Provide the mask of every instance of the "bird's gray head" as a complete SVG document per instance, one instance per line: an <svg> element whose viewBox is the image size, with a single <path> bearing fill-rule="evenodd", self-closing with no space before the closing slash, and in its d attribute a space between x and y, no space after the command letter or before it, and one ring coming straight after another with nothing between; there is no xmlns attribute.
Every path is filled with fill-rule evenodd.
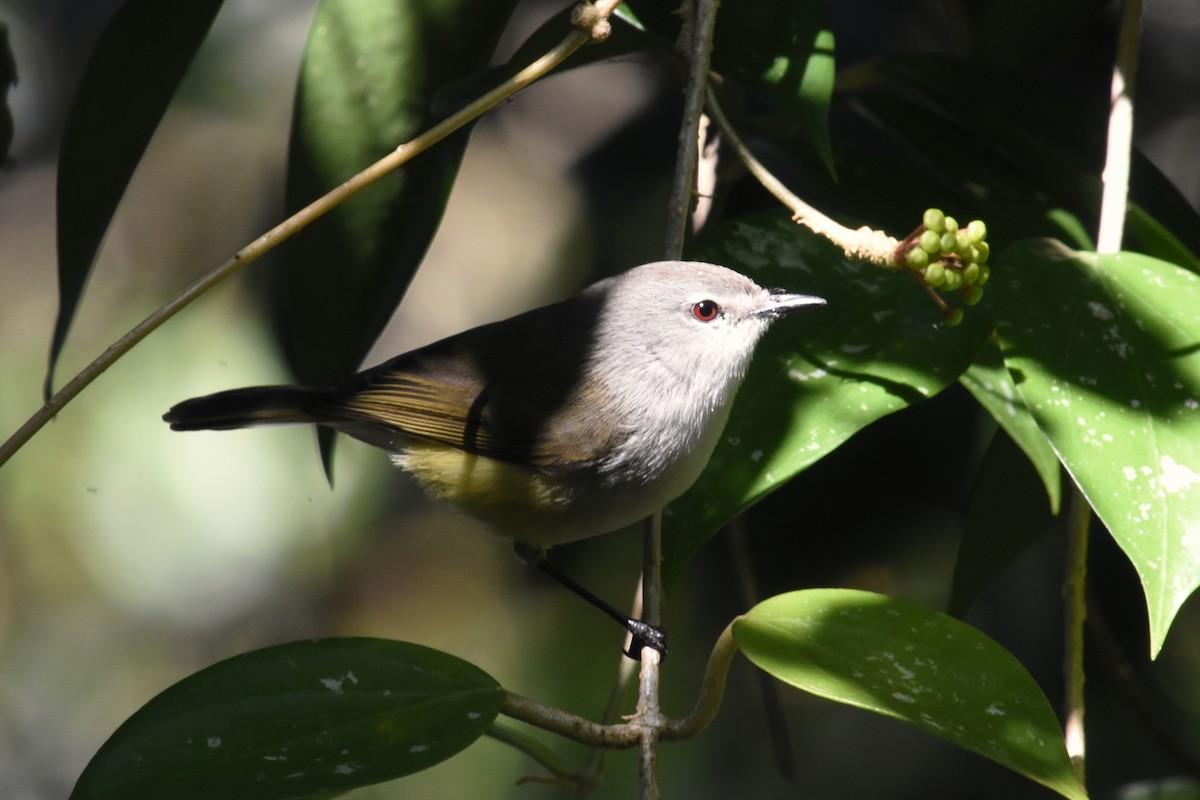
<svg viewBox="0 0 1200 800"><path fill-rule="evenodd" d="M825 304L821 298L762 288L748 277L721 266L699 262L666 261L642 265L598 284L593 288L604 292L604 336L633 337L642 348L681 365L694 360L724 360L744 366L758 341L773 320L784 314L807 305Z"/></svg>
<svg viewBox="0 0 1200 800"><path fill-rule="evenodd" d="M757 343L772 321L794 309L825 302L821 298L765 289L743 275L721 266L698 262L665 261L640 266L591 287L605 295L601 336L605 353L620 354L623 362L613 365L622 375L636 369L652 380L674 380L692 387L708 396L708 403L722 404L736 391Z"/></svg>

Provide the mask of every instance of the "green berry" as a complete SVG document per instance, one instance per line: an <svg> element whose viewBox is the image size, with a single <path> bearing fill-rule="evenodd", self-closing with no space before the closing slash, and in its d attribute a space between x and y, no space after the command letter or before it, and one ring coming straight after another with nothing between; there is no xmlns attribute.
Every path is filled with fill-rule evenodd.
<svg viewBox="0 0 1200 800"><path fill-rule="evenodd" d="M944 253L951 253L956 252L957 242L958 242L956 233L947 231L940 238L940 251Z"/></svg>
<svg viewBox="0 0 1200 800"><path fill-rule="evenodd" d="M958 224L954 217L946 216L944 219L944 231L948 233L956 233L958 230Z"/></svg>
<svg viewBox="0 0 1200 800"><path fill-rule="evenodd" d="M909 250L905 257L905 264L907 268L913 271L919 271L925 268L929 263L929 255L923 248L917 247Z"/></svg>
<svg viewBox="0 0 1200 800"><path fill-rule="evenodd" d="M923 215L923 224L927 230L940 234L945 231L944 224L945 218L944 214L940 209L934 208L928 208Z"/></svg>
<svg viewBox="0 0 1200 800"><path fill-rule="evenodd" d="M981 220L973 220L968 225L966 229L970 239L971 243L976 244L983 242L987 234L986 224Z"/></svg>
<svg viewBox="0 0 1200 800"><path fill-rule="evenodd" d="M985 241L981 241L975 244L975 247L977 251L977 256L974 260L981 264L985 264L988 260L990 252L990 245Z"/></svg>
<svg viewBox="0 0 1200 800"><path fill-rule="evenodd" d="M987 283L990 277L990 266L986 264L981 263L979 276L976 284L981 287Z"/></svg>
<svg viewBox="0 0 1200 800"><path fill-rule="evenodd" d="M947 327L955 327L961 324L964 317L964 313L962 309L958 308L951 308L946 313L944 323Z"/></svg>
<svg viewBox="0 0 1200 800"><path fill-rule="evenodd" d="M964 303L968 306L974 306L980 301L984 293L983 287L978 285L972 285L963 290Z"/></svg>
<svg viewBox="0 0 1200 800"><path fill-rule="evenodd" d="M930 255L935 255L941 253L941 234L933 230L926 230L920 235L919 244L921 249Z"/></svg>
<svg viewBox="0 0 1200 800"><path fill-rule="evenodd" d="M945 290L952 291L958 289L963 285L963 279L960 271L953 269L946 269L944 280L942 286Z"/></svg>
<svg viewBox="0 0 1200 800"><path fill-rule="evenodd" d="M972 243L969 236L965 230L961 229L956 233L956 245L955 252L965 256L969 254Z"/></svg>
<svg viewBox="0 0 1200 800"><path fill-rule="evenodd" d="M934 262L927 267L924 274L924 279L929 286L936 288L944 283L947 272L944 267L940 262Z"/></svg>
<svg viewBox="0 0 1200 800"><path fill-rule="evenodd" d="M976 263L968 263L963 269L961 274L964 285L972 285L977 283L980 275L980 266Z"/></svg>

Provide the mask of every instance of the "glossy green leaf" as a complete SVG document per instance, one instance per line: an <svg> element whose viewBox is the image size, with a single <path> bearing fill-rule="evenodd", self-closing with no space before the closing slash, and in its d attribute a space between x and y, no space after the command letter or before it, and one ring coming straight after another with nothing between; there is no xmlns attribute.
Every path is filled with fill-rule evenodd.
<svg viewBox="0 0 1200 800"><path fill-rule="evenodd" d="M1051 513L1057 514L1061 504L1061 477L1058 459L1045 436L1019 394L1006 368L998 347L990 342L980 353L976 360L959 380L1020 447L1033 465L1041 479L1049 500Z"/></svg>
<svg viewBox="0 0 1200 800"><path fill-rule="evenodd" d="M159 0L127 0L108 25L83 73L65 124L59 161L57 189L57 226L59 310L53 335L45 391L51 393L54 370L103 237L130 179L170 101L222 4L222 0L199 0L183 3L164 3Z"/></svg>
<svg viewBox="0 0 1200 800"><path fill-rule="evenodd" d="M293 210L303 207L404 143L453 110L442 106L438 91L485 67L515 0L479 4L470 0L321 0L311 24L298 87L289 156L287 206ZM276 330L293 373L303 383L322 384L343 378L355 371L396 308L437 229L466 144L466 133L460 133L417 157L396 174L390 175L346 201L285 245L282 256L272 269L272 301Z"/></svg>
<svg viewBox="0 0 1200 800"><path fill-rule="evenodd" d="M1003 356L1024 400L1077 485L1138 571L1148 602L1152 656L1157 655L1179 607L1200 583L1200 350L1200 277L1172 264L1136 254L1102 256L1072 251L1055 242L1026 241L1004 251L992 277Z"/></svg>
<svg viewBox="0 0 1200 800"><path fill-rule="evenodd" d="M720 442L706 470L692 488L666 510L664 516L665 580L671 586L689 557L726 521L830 452L870 422L937 394L961 375L985 341L992 323L984 308L970 309L961 327L944 328L940 311L912 276L846 260L836 248L778 213L753 216L711 230L689 250L689 257L720 263L746 273L761 284L825 297L829 304L799 312L777 323L760 344Z"/></svg>
<svg viewBox="0 0 1200 800"><path fill-rule="evenodd" d="M299 642L262 649L225 660L188 677L159 694L122 725L89 763L71 795L72 800L151 800L296 798L320 792L339 792L417 772L454 755L483 734L499 712L504 692L489 675L463 660L416 644L374 639L348 638Z"/></svg>
<svg viewBox="0 0 1200 800"><path fill-rule="evenodd" d="M975 629L955 619L903 601L861 591L817 589L789 593L766 600L734 623L734 642L753 663L780 680L819 696L899 719L999 763L1070 798L1080 800L1087 795L1074 776L1055 714L1035 681L1009 652Z"/></svg>

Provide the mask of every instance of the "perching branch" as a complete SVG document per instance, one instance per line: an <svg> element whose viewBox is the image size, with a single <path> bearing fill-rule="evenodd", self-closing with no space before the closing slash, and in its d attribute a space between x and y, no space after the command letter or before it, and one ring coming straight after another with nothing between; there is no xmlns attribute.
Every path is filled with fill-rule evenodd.
<svg viewBox="0 0 1200 800"><path fill-rule="evenodd" d="M685 56L687 80L684 89L684 110L679 132L673 187L669 202L664 247L664 259L681 258L695 194L701 118L706 95L710 60L719 0L692 0L685 7L684 25L677 45ZM629 724L638 730L640 791L641 800L656 800L659 796L657 772L657 747L667 722L659 706L660 652L651 648L642 648L638 701L635 714ZM645 521L643 568L643 620L653 625L661 625L661 557L661 508Z"/></svg>
<svg viewBox="0 0 1200 800"><path fill-rule="evenodd" d="M200 296L290 238L340 203L394 171L417 155L515 95L552 71L583 45L604 40L610 34L609 17L620 0L590 0L577 6L572 15L573 30L555 47L503 83L412 140L401 145L391 153L285 220L185 288L180 294L147 317L109 347L67 383L0 446L0 466L7 462L26 442L85 388L143 339Z"/></svg>
<svg viewBox="0 0 1200 800"><path fill-rule="evenodd" d="M635 715L629 722L616 724L602 724L510 692L506 696L501 709L502 714L595 748L628 749L640 745L643 738L644 723ZM720 635L711 652L699 695L691 712L679 720L661 719L658 733L661 740L670 741L688 738L702 732L713 720L722 702L730 666L737 649L733 641L731 623Z"/></svg>
<svg viewBox="0 0 1200 800"><path fill-rule="evenodd" d="M640 778L640 797L644 800L657 800L659 794L657 782L657 748L666 720L660 709L659 691L661 652L645 646L641 651L638 700L635 713L629 724L639 732L638 741L640 748L639 772ZM645 520L642 587L643 591L643 620L655 626L661 625L661 564L662 560L661 539L661 511L657 511Z"/></svg>

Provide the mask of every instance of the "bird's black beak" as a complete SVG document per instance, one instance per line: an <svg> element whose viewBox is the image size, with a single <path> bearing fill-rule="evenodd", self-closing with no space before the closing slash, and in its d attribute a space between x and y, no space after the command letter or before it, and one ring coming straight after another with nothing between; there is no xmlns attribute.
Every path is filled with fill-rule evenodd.
<svg viewBox="0 0 1200 800"><path fill-rule="evenodd" d="M787 293L781 290L773 289L770 294L770 303L755 313L760 316L778 317L805 306L826 304L825 299L815 296Z"/></svg>

